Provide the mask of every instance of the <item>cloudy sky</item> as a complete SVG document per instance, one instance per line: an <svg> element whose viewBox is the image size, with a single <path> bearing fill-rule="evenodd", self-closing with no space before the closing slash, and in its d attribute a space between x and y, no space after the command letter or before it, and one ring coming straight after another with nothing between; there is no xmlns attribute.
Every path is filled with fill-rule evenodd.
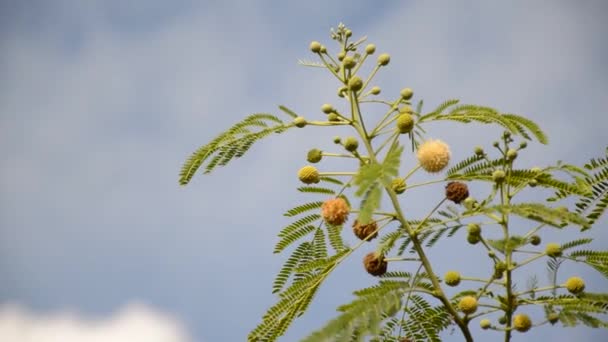
<svg viewBox="0 0 608 342"><path fill-rule="evenodd" d="M336 83L328 73L296 65L297 58L311 58L307 45L314 39L330 44L328 29L344 21L358 36L367 35L380 52L391 52L391 64L376 80L388 97L407 85L431 108L448 98L493 106L503 111L525 114L542 125L552 141L549 146L532 145L521 158L524 165L544 165L558 159L580 164L604 151L607 144L605 102L608 86L607 4L603 1L434 2L412 1L319 1L293 2L265 1L0 1L0 317L0 341L241 341L274 299L270 292L272 280L283 259L271 254L278 230L289 222L280 213L304 199L297 194L295 175L309 147L331 148L332 131L304 130L274 137L258 145L247 156L211 175L198 177L187 188L177 186L177 173L186 156L232 123L253 112L277 112L277 104L284 104L310 118L321 118L320 105L326 102L338 104ZM346 263L323 288L309 314L297 322L283 340L293 342L334 315L335 306L350 299L351 290L374 282L361 272L358 259ZM439 125L428 134L449 142L457 158L468 155L475 144L490 146L498 130ZM578 338L582 340L601 340L605 331L534 329L517 340ZM432 254L438 261L458 254L466 265L476 254L460 251L461 243ZM606 282L586 269L577 269L594 291L606 290ZM590 234L596 238L595 247L608 244L605 218ZM428 208L428 202L411 200L409 210ZM455 266L438 264L442 272ZM457 336L446 335L446 340L460 340Z"/></svg>

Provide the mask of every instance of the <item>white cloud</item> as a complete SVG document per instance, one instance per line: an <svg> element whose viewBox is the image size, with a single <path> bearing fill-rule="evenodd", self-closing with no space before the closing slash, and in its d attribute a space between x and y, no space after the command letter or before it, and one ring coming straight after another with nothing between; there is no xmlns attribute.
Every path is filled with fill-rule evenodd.
<svg viewBox="0 0 608 342"><path fill-rule="evenodd" d="M186 342L190 340L183 326L173 317L141 304L130 304L107 317L85 317L75 312L60 312L49 314L41 314L32 312L22 307L13 305L5 305L0 308L0 340L18 342L176 342Z"/></svg>

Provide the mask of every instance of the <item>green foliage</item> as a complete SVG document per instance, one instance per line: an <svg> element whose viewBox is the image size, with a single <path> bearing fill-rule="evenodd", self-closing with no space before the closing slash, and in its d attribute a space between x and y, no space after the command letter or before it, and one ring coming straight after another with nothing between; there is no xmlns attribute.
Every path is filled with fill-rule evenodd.
<svg viewBox="0 0 608 342"><path fill-rule="evenodd" d="M246 118L218 136L209 143L200 147L188 158L182 167L179 181L182 186L188 184L198 169L207 161L209 161L205 167L205 173L210 173L216 166L223 166L227 164L233 159L243 156L255 142L273 133L281 133L290 127L275 116L268 114L253 114Z"/></svg>

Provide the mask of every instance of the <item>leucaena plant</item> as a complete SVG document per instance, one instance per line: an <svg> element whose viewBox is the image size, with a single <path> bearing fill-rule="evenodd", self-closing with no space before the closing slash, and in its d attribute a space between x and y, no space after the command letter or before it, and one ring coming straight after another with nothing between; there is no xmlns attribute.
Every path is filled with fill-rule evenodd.
<svg viewBox="0 0 608 342"><path fill-rule="evenodd" d="M374 77L392 62L389 53L376 53L377 48L363 39L353 41L351 30L341 24L330 34L337 51L315 40L308 47L318 62L300 62L304 65L325 68L337 84L337 100L341 105L321 104L319 113L302 116L284 106L278 107L288 118L287 122L272 114L252 114L195 151L185 163L180 174L180 183L186 186L198 170L208 173L244 155L255 142L270 135L297 129L331 129L338 125L352 128L352 135L333 137L335 149L326 152L312 146L294 180L302 183L297 190L312 198L284 213L295 221L279 230L275 253L290 252L272 286L278 298L247 337L251 341L274 341L284 334L294 320L304 314L327 277L359 248L365 250L360 277L379 277L377 285L355 291L353 301L338 308L339 315L303 341L440 341L441 332L456 329L465 341L473 341L471 323L498 335L483 340L503 338L507 342L518 333L553 325L574 326L580 324L595 328L606 328L605 315L608 311L608 294L589 291L585 280L576 274L565 274L565 282L558 281L558 272L563 262L589 266L608 278L608 252L584 248L593 238L583 237L570 241L542 241L543 230L552 229L560 231L572 226L588 231L608 207L608 156L592 160L583 167L562 163L529 169L519 167L518 161L530 141L547 144L547 137L536 123L520 115L506 114L485 106L459 104L459 100L447 100L428 113L423 111L421 101L414 104L414 90L404 87L395 98L380 98L381 89L373 83ZM453 162L451 147L444 140L427 138L426 124L437 121L501 126L504 132L488 153L482 146L472 147L470 157ZM439 240L449 240L452 249L473 248L490 261L484 277L474 277L459 269L458 258L445 261L448 272L440 276L428 257ZM403 198L416 195L416 188L432 187L441 193L439 203L428 203L428 213L404 211ZM533 262L547 263L551 280L543 284L533 276L527 285L517 284L516 274L526 275ZM555 193L543 203L518 200L520 193L550 188ZM331 170L323 163L330 158L349 158L353 161L351 170ZM487 192L471 193L468 186L473 183L486 186ZM429 179L418 184L410 180L413 174L426 174ZM356 238L357 244L349 246L343 238L351 233ZM416 165L403 165L402 159L411 153ZM362 67L371 64L371 72L364 74Z"/></svg>

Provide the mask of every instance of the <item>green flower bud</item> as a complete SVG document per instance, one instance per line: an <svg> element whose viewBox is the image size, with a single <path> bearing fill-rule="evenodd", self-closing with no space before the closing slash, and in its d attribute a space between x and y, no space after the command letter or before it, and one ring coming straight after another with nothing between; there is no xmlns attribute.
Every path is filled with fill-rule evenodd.
<svg viewBox="0 0 608 342"><path fill-rule="evenodd" d="M489 329L491 326L491 321L488 319L484 319L480 320L480 327L485 330Z"/></svg>
<svg viewBox="0 0 608 342"><path fill-rule="evenodd" d="M373 44L368 44L365 48L366 53L369 55L375 54L374 53L376 49L376 46Z"/></svg>
<svg viewBox="0 0 608 342"><path fill-rule="evenodd" d="M468 234L467 237L468 244L469 243L473 245L478 244L480 240L480 236L478 235L474 235Z"/></svg>
<svg viewBox="0 0 608 342"><path fill-rule="evenodd" d="M346 56L342 61L345 69L351 69L355 67L356 66L356 62L354 58L351 56Z"/></svg>
<svg viewBox="0 0 608 342"><path fill-rule="evenodd" d="M401 90L400 93L402 99L407 100L411 99L413 96L413 90L410 88L405 88Z"/></svg>
<svg viewBox="0 0 608 342"><path fill-rule="evenodd" d="M526 141L522 141L519 146L520 149L525 149L527 147L527 143Z"/></svg>
<svg viewBox="0 0 608 342"><path fill-rule="evenodd" d="M372 95L376 95L380 94L381 90L381 88L377 86L375 86L371 88L370 92Z"/></svg>
<svg viewBox="0 0 608 342"><path fill-rule="evenodd" d="M446 285L451 286L458 286L461 280L461 276L459 272L455 271L448 271L444 276L444 281Z"/></svg>
<svg viewBox="0 0 608 342"><path fill-rule="evenodd" d="M529 181L528 185L531 187L536 187L538 185L538 181L535 179L533 179Z"/></svg>
<svg viewBox="0 0 608 342"><path fill-rule="evenodd" d="M322 158L323 157L322 152L321 150L315 148L308 151L307 156L307 161L311 163L318 163Z"/></svg>
<svg viewBox="0 0 608 342"><path fill-rule="evenodd" d="M413 114L414 112L413 108L410 106L408 105L404 105L399 111L400 113L404 113Z"/></svg>
<svg viewBox="0 0 608 342"><path fill-rule="evenodd" d="M499 279L501 279L503 275L503 273L507 270L507 266L505 262L500 261L494 264L494 278Z"/></svg>
<svg viewBox="0 0 608 342"><path fill-rule="evenodd" d="M350 90L356 92L362 89L363 85L363 82L361 78L357 76L353 76L348 82L348 86Z"/></svg>
<svg viewBox="0 0 608 342"><path fill-rule="evenodd" d="M507 138L511 138L511 133L508 131L504 131L503 133L503 137L509 139Z"/></svg>
<svg viewBox="0 0 608 342"><path fill-rule="evenodd" d="M499 147L499 143L500 142L496 141L494 143L493 141L493 146L497 148Z"/></svg>
<svg viewBox="0 0 608 342"><path fill-rule="evenodd" d="M397 127L400 133L403 134L411 132L414 126L414 121L412 115L408 114L400 114L397 119L396 122Z"/></svg>
<svg viewBox="0 0 608 342"><path fill-rule="evenodd" d="M305 127L307 124L307 123L306 119L300 116L297 116L293 121L296 127L301 128Z"/></svg>
<svg viewBox="0 0 608 342"><path fill-rule="evenodd" d="M507 161L508 160L512 160L516 159L518 154L517 150L513 149L509 149L506 154Z"/></svg>
<svg viewBox="0 0 608 342"><path fill-rule="evenodd" d="M474 152L474 153L479 156L483 156L484 155L484 151L482 147L479 146L475 147Z"/></svg>
<svg viewBox="0 0 608 342"><path fill-rule="evenodd" d="M539 235L532 235L529 240L532 245L537 246L541 243L541 239Z"/></svg>
<svg viewBox="0 0 608 342"><path fill-rule="evenodd" d="M507 317L505 316L501 316L498 321L500 325L501 323L502 325L506 324L507 320Z"/></svg>
<svg viewBox="0 0 608 342"><path fill-rule="evenodd" d="M560 257L562 254L562 249L560 245L556 243L548 243L545 248L545 252L548 256L553 257Z"/></svg>
<svg viewBox="0 0 608 342"><path fill-rule="evenodd" d="M541 173L542 171L543 170L539 167L534 167L529 170L535 173Z"/></svg>
<svg viewBox="0 0 608 342"><path fill-rule="evenodd" d="M344 52L339 52L337 55L338 60L341 61L346 57L346 53Z"/></svg>
<svg viewBox="0 0 608 342"><path fill-rule="evenodd" d="M340 136L336 136L333 138L333 142L336 144L340 144L341 142L341 138Z"/></svg>
<svg viewBox="0 0 608 342"><path fill-rule="evenodd" d="M330 104L323 104L321 107L322 112L326 114L328 114L334 111L334 109L332 105Z"/></svg>
<svg viewBox="0 0 608 342"><path fill-rule="evenodd" d="M327 117L328 121L335 122L340 120L339 117L336 113L331 113L327 115Z"/></svg>
<svg viewBox="0 0 608 342"><path fill-rule="evenodd" d="M377 61L380 66L385 66L389 64L390 60L390 55L386 53L382 53L384 54L379 55Z"/></svg>
<svg viewBox="0 0 608 342"><path fill-rule="evenodd" d="M565 286L568 291L573 294L578 294L584 291L585 287L585 284L583 279L579 277L571 277L566 281Z"/></svg>
<svg viewBox="0 0 608 342"><path fill-rule="evenodd" d="M325 53L327 52L327 48L325 46L321 46L320 53L326 54Z"/></svg>
<svg viewBox="0 0 608 342"><path fill-rule="evenodd" d="M345 86L343 86L339 88L337 93L339 97L345 97L345 92L349 89Z"/></svg>
<svg viewBox="0 0 608 342"><path fill-rule="evenodd" d="M550 313L547 317L547 319L552 325L556 323L559 319L559 314L554 312L552 313Z"/></svg>
<svg viewBox="0 0 608 342"><path fill-rule="evenodd" d="M500 183L504 181L506 177L506 175L504 171L502 170L497 170L493 172L492 176L493 180L497 183Z"/></svg>
<svg viewBox="0 0 608 342"><path fill-rule="evenodd" d="M320 52L322 47L321 43L317 42L318 41L314 41L310 43L310 50L314 53L318 53Z"/></svg>
<svg viewBox="0 0 608 342"><path fill-rule="evenodd" d="M467 230L468 234L478 236L482 235L481 234L481 227L479 224L473 223L471 223L467 225Z"/></svg>
<svg viewBox="0 0 608 342"><path fill-rule="evenodd" d="M347 37L351 37L352 35L352 31L350 29L346 29L345 32L345 36Z"/></svg>
<svg viewBox="0 0 608 342"><path fill-rule="evenodd" d="M470 210L475 209L477 205L477 201L475 198L471 197L467 197L464 201L464 205L466 209Z"/></svg>
<svg viewBox="0 0 608 342"><path fill-rule="evenodd" d="M397 194L401 194L406 191L407 186L404 178L396 178L392 180L391 187L393 191Z"/></svg>
<svg viewBox="0 0 608 342"><path fill-rule="evenodd" d="M357 150L359 144L356 138L354 137L347 137L344 142L344 146L347 151L353 152Z"/></svg>

